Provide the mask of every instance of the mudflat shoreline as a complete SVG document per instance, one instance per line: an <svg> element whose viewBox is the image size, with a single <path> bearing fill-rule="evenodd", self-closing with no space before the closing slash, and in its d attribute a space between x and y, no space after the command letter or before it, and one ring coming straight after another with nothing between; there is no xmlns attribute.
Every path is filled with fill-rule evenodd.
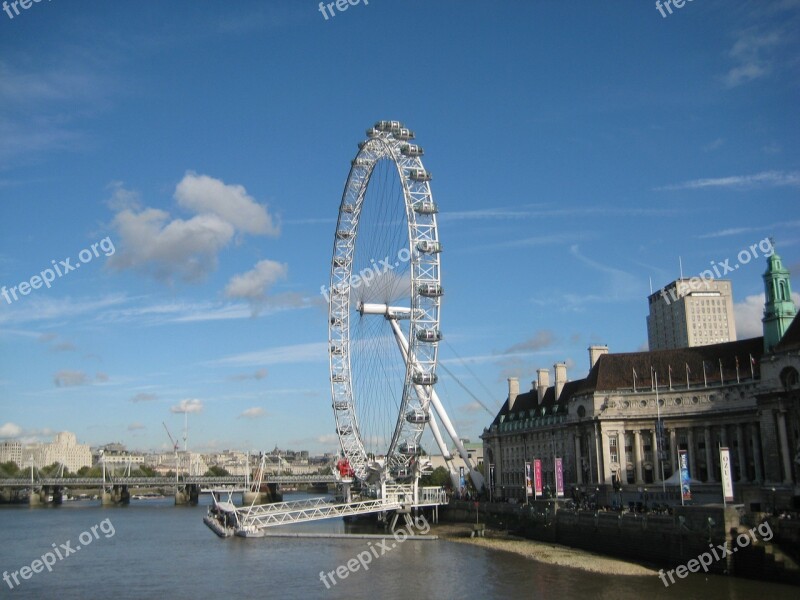
<svg viewBox="0 0 800 600"><path fill-rule="evenodd" d="M448 523L434 526L431 531L445 540L457 543L468 544L494 550L510 552L541 563L575 568L590 572L614 575L643 576L655 576L659 572L636 563L566 546L516 537L503 532L487 529L484 537L469 537L473 525Z"/></svg>

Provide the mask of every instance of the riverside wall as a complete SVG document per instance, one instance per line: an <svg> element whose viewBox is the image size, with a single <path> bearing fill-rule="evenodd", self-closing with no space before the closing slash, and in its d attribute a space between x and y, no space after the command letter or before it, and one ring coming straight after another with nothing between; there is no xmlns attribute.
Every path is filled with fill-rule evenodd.
<svg viewBox="0 0 800 600"><path fill-rule="evenodd" d="M528 506L496 503L453 501L441 513L441 521L481 522L494 529L506 530L526 538L563 545L645 563L667 570L683 565L714 548L726 544L729 549L737 548L736 552L712 562L708 572L741 576L779 582L800 584L800 572L793 569L795 565L772 543L763 541L757 532L758 542L750 541L747 546L736 544L737 536L761 522L746 514L742 507L715 505L675 507L673 514L625 513L606 511L580 511L559 509L553 501L539 501Z"/></svg>

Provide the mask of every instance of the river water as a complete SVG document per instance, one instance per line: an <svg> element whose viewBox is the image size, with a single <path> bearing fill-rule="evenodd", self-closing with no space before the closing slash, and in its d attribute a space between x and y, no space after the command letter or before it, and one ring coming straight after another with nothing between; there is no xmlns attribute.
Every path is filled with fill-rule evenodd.
<svg viewBox="0 0 800 600"><path fill-rule="evenodd" d="M487 599L500 598L583 599L700 598L704 600L768 598L774 600L800 597L798 588L717 576L692 575L667 589L656 576L628 577L597 574L534 562L516 555L445 541L409 541L373 550L379 540L291 538L219 539L202 523L205 507L174 507L172 499L133 500L128 507L102 507L91 501L68 502L61 506L30 509L25 506L0 506L0 571L12 573L32 564L40 573L25 570L28 580L18 576L19 585L0 581L0 598L72 599L95 598L114 600L162 598L191 599L226 597L241 599L278 597L282 599L343 598L350 600L385 598ZM369 564L326 586L320 579L320 571L331 572L366 551L378 556ZM289 532L345 532L345 524L339 519L293 526ZM33 562L51 551L52 572ZM306 494L287 494L286 500L307 498Z"/></svg>

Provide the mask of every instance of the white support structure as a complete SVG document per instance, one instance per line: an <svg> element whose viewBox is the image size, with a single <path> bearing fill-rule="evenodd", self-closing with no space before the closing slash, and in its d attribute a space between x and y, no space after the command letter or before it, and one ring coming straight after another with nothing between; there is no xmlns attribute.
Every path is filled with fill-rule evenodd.
<svg viewBox="0 0 800 600"><path fill-rule="evenodd" d="M477 471L452 424L433 386L427 386L430 390L429 400L446 430L456 446L469 471L476 489L480 490L484 482L483 476ZM389 307L385 307L386 309L383 313L390 322L399 347L403 355L404 360L408 362L408 343L402 331L397 324L396 318L391 317ZM435 421L431 418L432 432L447 462L452 478L455 472L450 454L446 447L437 426L434 430ZM418 390L417 394L425 395L425 390ZM458 483L454 478L454 485L458 488ZM421 388L424 386L416 386Z"/></svg>

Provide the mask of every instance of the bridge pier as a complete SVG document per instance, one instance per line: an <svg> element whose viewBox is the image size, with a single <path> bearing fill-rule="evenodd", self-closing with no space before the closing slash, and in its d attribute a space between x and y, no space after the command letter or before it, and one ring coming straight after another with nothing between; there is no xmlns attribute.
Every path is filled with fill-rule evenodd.
<svg viewBox="0 0 800 600"><path fill-rule="evenodd" d="M130 502L130 494L127 485L114 485L109 489L104 489L101 495L101 504L105 506L128 505Z"/></svg>
<svg viewBox="0 0 800 600"><path fill-rule="evenodd" d="M42 491L31 490L29 494L29 504L31 507L38 506L42 506L42 499L41 497Z"/></svg>
<svg viewBox="0 0 800 600"><path fill-rule="evenodd" d="M187 484L189 485L182 486L177 489L175 493L175 506L186 505L190 505L194 506L198 504L200 492L200 484Z"/></svg>

